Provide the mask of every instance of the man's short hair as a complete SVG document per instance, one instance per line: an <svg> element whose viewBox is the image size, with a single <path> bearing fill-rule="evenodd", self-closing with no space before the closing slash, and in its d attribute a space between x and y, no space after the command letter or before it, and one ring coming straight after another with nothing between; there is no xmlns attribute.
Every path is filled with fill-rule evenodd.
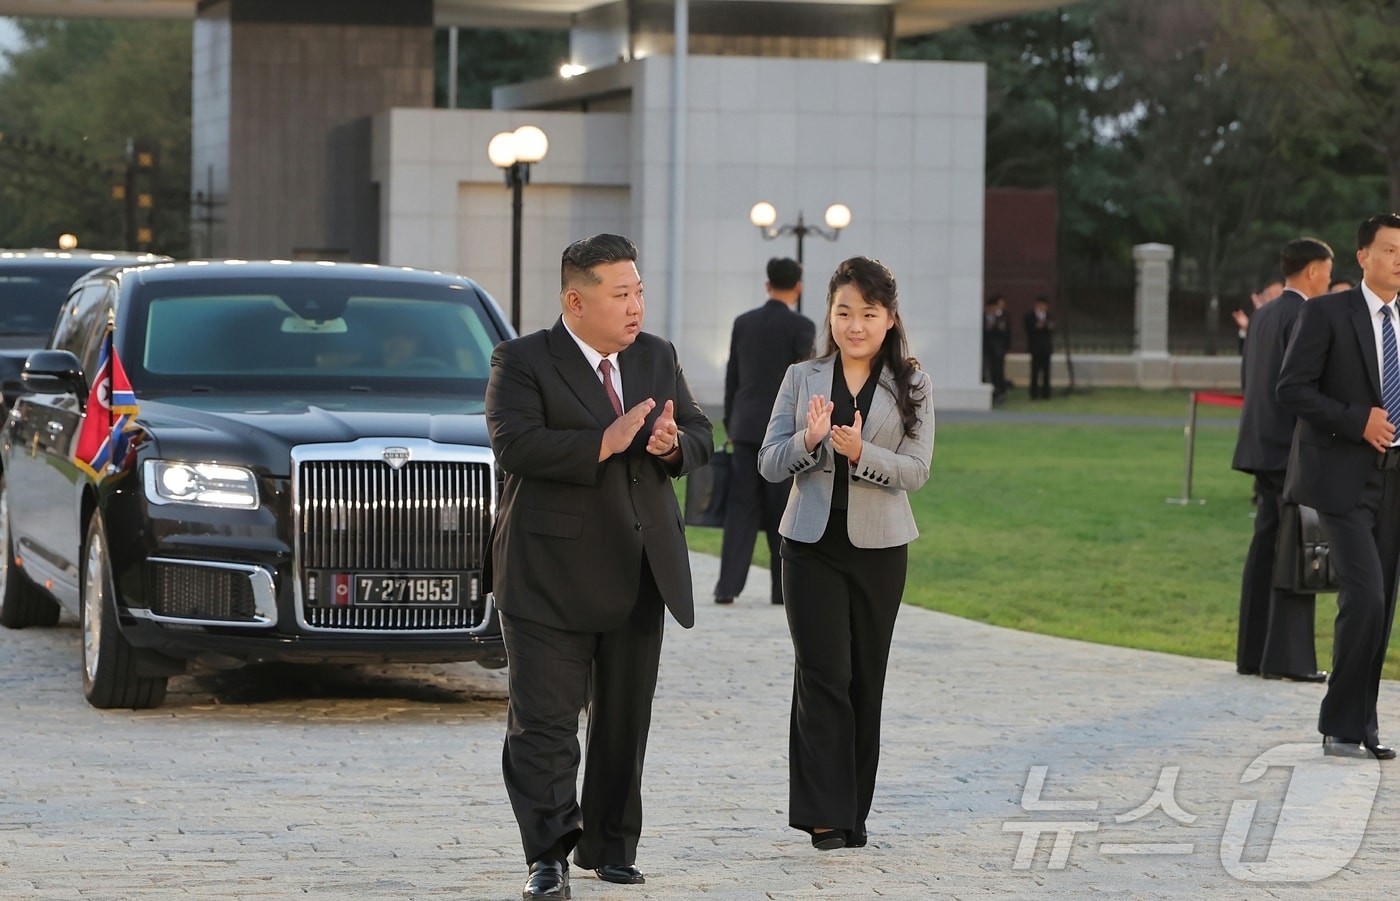
<svg viewBox="0 0 1400 901"><path fill-rule="evenodd" d="M596 266L617 262L637 260L638 252L634 243L626 237L610 234L601 234L578 240L567 246L563 252L561 266L561 291L567 290L572 286L582 283L597 285L602 280L592 271Z"/></svg>
<svg viewBox="0 0 1400 901"><path fill-rule="evenodd" d="M1004 300L1004 296L1000 294L993 294L987 298L984 305L988 307L996 305Z"/></svg>
<svg viewBox="0 0 1400 901"><path fill-rule="evenodd" d="M1373 242L1380 228L1393 228L1400 229L1400 214L1392 213L1386 213L1373 216L1365 220L1358 229L1357 238L1357 250L1367 249Z"/></svg>
<svg viewBox="0 0 1400 901"><path fill-rule="evenodd" d="M1329 245L1319 239L1308 237L1301 237L1292 240L1285 244L1280 253L1280 268L1285 278L1292 277L1314 262L1330 260L1335 257Z"/></svg>
<svg viewBox="0 0 1400 901"><path fill-rule="evenodd" d="M767 281L773 288L784 291L792 290L802 281L803 269L802 265L789 258L771 258L767 264Z"/></svg>

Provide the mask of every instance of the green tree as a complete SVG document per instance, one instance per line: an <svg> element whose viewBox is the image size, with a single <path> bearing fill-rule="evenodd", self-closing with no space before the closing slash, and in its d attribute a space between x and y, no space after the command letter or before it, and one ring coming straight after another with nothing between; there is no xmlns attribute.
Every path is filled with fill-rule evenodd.
<svg viewBox="0 0 1400 901"><path fill-rule="evenodd" d="M74 231L85 246L121 246L125 241L123 207L110 195L113 184L123 181L130 138L155 140L161 150L154 220L156 250L179 256L188 250L190 138L191 26L188 22L18 19L26 46L6 53L8 69L0 78L0 140L7 177L0 178L0 245L52 245L59 232Z"/></svg>
<svg viewBox="0 0 1400 901"><path fill-rule="evenodd" d="M457 107L462 108L490 108L493 88L557 74L560 65L569 60L569 31L553 30L459 28L458 33L458 86ZM438 107L447 106L448 61L448 35L446 29L439 29L436 36L437 52L437 68L435 102Z"/></svg>
<svg viewBox="0 0 1400 901"><path fill-rule="evenodd" d="M1400 1L1387 0L1224 0L1218 6L1223 36L1242 51L1239 63L1285 98L1294 114L1288 125L1327 133L1325 143L1336 158L1351 153L1352 162L1381 161L1388 183L1389 210L1400 209L1400 90Z"/></svg>

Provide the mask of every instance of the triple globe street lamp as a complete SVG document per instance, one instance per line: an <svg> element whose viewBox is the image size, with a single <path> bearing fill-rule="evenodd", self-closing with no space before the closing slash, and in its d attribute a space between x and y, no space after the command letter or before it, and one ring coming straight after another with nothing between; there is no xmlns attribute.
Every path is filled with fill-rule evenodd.
<svg viewBox="0 0 1400 901"><path fill-rule="evenodd" d="M504 171L506 186L512 190L512 232L510 321L517 334L520 330L521 232L523 201L523 186L529 182L530 165L541 161L548 152L548 139L542 129L532 125L523 125L510 132L502 132L495 135L488 144L488 156L492 164Z"/></svg>

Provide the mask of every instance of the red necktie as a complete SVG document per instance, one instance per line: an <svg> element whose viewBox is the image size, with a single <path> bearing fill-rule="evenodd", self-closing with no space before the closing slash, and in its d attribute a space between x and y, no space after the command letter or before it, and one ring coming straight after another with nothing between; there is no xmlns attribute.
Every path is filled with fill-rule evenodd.
<svg viewBox="0 0 1400 901"><path fill-rule="evenodd" d="M621 416L623 412L623 406L611 380L612 366L611 361L605 358L599 363L599 370L603 377L602 381L610 401L617 415Z"/></svg>

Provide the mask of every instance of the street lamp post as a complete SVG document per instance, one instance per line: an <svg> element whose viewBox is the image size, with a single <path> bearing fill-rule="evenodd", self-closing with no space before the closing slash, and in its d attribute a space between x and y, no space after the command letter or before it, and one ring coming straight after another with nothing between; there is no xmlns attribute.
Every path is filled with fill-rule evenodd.
<svg viewBox="0 0 1400 901"><path fill-rule="evenodd" d="M851 212L849 207L841 203L833 203L826 209L824 217L827 228L806 224L800 210L796 223L776 226L777 211L773 204L762 200L751 207L750 220L761 232L765 240L773 240L783 235L795 235L797 239L797 263L803 264L803 239L810 233L833 241L837 239L840 231L851 224ZM799 296L797 309L801 309L801 300Z"/></svg>
<svg viewBox="0 0 1400 901"><path fill-rule="evenodd" d="M504 171L506 186L512 190L512 230L510 318L513 329L519 334L520 328L521 240L523 201L523 186L529 182L530 165L541 161L548 151L548 139L544 132L536 126L524 125L511 132L501 132L493 137L488 146L488 156L492 164Z"/></svg>

